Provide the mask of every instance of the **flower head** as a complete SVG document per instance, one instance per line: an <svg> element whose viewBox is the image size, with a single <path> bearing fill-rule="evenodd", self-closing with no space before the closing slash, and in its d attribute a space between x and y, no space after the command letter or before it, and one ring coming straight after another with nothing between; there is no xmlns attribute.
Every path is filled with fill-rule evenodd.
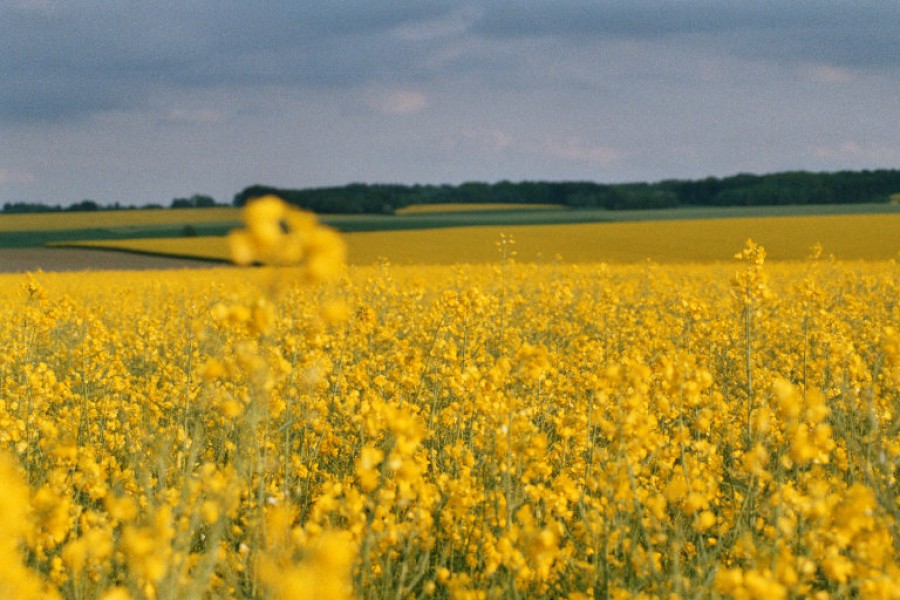
<svg viewBox="0 0 900 600"><path fill-rule="evenodd" d="M342 240L333 230L318 223L314 214L294 208L273 194L252 200L245 206L244 213L246 229L232 231L229 235L229 243L233 262L239 265L258 263L277 265L304 265L309 278L315 280L326 279L339 272L345 262L346 248Z"/></svg>

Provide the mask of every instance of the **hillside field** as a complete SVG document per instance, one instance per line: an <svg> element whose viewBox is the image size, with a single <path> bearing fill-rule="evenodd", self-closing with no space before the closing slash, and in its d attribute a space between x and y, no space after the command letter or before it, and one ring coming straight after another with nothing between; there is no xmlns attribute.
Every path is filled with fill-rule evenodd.
<svg viewBox="0 0 900 600"><path fill-rule="evenodd" d="M180 225L207 223L228 223L239 224L241 220L240 209L228 207L198 209L144 209L77 212L57 212L26 214L0 214L0 233L19 232L32 232L106 228L166 225Z"/></svg>
<svg viewBox="0 0 900 600"><path fill-rule="evenodd" d="M563 206L554 204L529 204L507 203L438 203L434 204L416 204L395 210L395 215L412 215L434 213L475 212L521 210L556 210L563 209Z"/></svg>
<svg viewBox="0 0 900 600"><path fill-rule="evenodd" d="M655 221L839 215L900 215L900 205L888 204L817 205L809 206L693 207L647 210L573 209L544 205L540 206L464 204L460 205L413 205L400 210L401 214L391 215L364 214L320 215L322 222L344 233L438 229L451 227L549 225ZM91 241L223 236L241 224L241 210L234 208L219 207L199 209L132 210L27 214L0 214L0 248L35 248L54 243Z"/></svg>
<svg viewBox="0 0 900 600"><path fill-rule="evenodd" d="M502 235L512 238L517 260L525 262L551 262L557 260L576 263L595 262L631 263L649 260L660 263L707 262L727 259L748 237L766 246L772 260L801 260L807 257L813 244L822 243L827 255L848 260L886 260L900 258L900 214L881 215L845 215L651 221L554 225L491 226L351 233L345 235L351 264L363 265L385 260L397 264L439 264L496 262L501 256L496 246ZM198 257L227 261L229 256L225 237L200 237L196 238L167 238L112 241L90 241L68 244L74 247L93 247L185 257Z"/></svg>

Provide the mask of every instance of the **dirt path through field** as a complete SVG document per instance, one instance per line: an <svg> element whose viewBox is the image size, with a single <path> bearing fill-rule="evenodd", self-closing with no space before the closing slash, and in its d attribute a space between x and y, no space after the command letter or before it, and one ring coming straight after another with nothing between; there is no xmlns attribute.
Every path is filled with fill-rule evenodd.
<svg viewBox="0 0 900 600"><path fill-rule="evenodd" d="M122 252L86 249L58 248L27 248L25 249L0 249L0 273L30 272L39 269L46 271L119 270L191 269L222 267L222 263L176 258L142 255Z"/></svg>

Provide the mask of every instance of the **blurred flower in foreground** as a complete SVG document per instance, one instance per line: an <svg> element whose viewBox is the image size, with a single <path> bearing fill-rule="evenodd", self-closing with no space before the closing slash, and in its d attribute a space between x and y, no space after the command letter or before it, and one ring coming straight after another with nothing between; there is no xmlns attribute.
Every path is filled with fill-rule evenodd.
<svg viewBox="0 0 900 600"><path fill-rule="evenodd" d="M346 258L346 247L337 232L319 223L314 214L293 207L276 196L268 195L250 201L244 208L244 218L246 229L232 231L228 236L232 260L235 264L246 265L257 263L282 266L295 265L305 267L306 275L313 280L327 279L340 272Z"/></svg>
<svg viewBox="0 0 900 600"><path fill-rule="evenodd" d="M349 532L325 530L313 539L300 544L300 528L293 525L294 515L291 508L283 506L273 506L266 513L267 536L265 542L265 553L260 557L259 574L274 599L314 598L321 600L348 600L353 598L351 574L357 551L355 544L350 540ZM298 555L303 557L296 561Z"/></svg>
<svg viewBox="0 0 900 600"><path fill-rule="evenodd" d="M28 487L16 471L13 460L5 454L0 454L0 488L3 492L0 496L0 566L0 598L34 599L41 598L59 598L58 594L49 588L38 576L26 566L19 544L28 533L29 526L28 511Z"/></svg>

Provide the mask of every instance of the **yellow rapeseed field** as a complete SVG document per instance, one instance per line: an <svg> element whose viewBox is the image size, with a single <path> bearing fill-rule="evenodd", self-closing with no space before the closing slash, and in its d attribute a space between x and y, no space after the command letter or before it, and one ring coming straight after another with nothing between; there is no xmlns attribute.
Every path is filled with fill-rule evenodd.
<svg viewBox="0 0 900 600"><path fill-rule="evenodd" d="M395 214L400 215L407 215L428 214L450 212L470 212L487 211L510 210L535 210L560 209L564 206L556 204L535 204L501 203L438 203L434 204L415 204L395 210Z"/></svg>
<svg viewBox="0 0 900 600"><path fill-rule="evenodd" d="M511 235L516 242L517 258L522 262L544 262L558 260L577 263L596 262L628 263L650 260L661 263L710 262L725 259L749 237L765 246L774 260L798 260L807 257L811 245L827 239L829 252L842 259L884 260L900 258L900 215L842 215L835 216L779 217L656 221L554 225L469 227L432 230L354 233L346 236L351 262L355 264L371 264L383 257L396 264L451 264L461 262L482 263L496 260L495 242L502 235Z"/></svg>
<svg viewBox="0 0 900 600"><path fill-rule="evenodd" d="M385 260L393 264L445 264L497 262L499 256L495 245L501 236L511 236L516 242L515 251L519 262L616 263L637 263L649 260L660 263L711 262L725 260L749 237L766 247L771 260L804 260L813 244L825 242L827 254L843 260L881 260L900 259L900 214L878 215L840 215L652 221L555 225L495 226L352 233L345 235L351 265L369 265ZM228 259L228 241L224 238L202 237L79 242L67 245L128 250L182 256Z"/></svg>
<svg viewBox="0 0 900 600"><path fill-rule="evenodd" d="M158 255L208 259L212 260L227 261L230 257L230 252L227 236L199 236L197 237L139 238L122 240L94 240L79 242L50 243L50 247L73 247L118 250Z"/></svg>
<svg viewBox="0 0 900 600"><path fill-rule="evenodd" d="M499 262L473 266L341 266L345 249L338 236L270 197L247 207L247 228L230 236L235 260L292 266L176 272L0 275L0 564L0 598L574 598L900 598L900 268L895 261L831 261L818 245L803 262L767 262L764 247L746 240L713 265L524 264L515 260L509 238L500 239Z"/></svg>
<svg viewBox="0 0 900 600"><path fill-rule="evenodd" d="M0 215L0 232L9 231L54 231L103 227L115 227L232 222L240 221L240 209L229 207L212 207L200 209L149 209L119 210L96 212L66 212L23 214L8 214Z"/></svg>

